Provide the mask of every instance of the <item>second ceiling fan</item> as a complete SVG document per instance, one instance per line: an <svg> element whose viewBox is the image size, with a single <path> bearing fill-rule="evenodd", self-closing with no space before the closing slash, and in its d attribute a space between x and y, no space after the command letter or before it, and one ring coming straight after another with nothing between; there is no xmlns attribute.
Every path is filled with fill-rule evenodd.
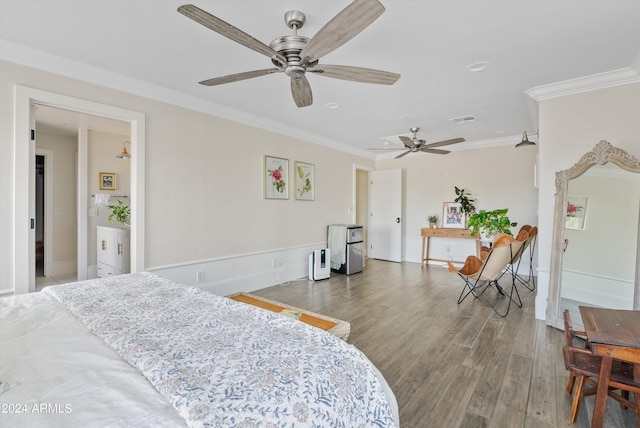
<svg viewBox="0 0 640 428"><path fill-rule="evenodd" d="M280 37L272 41L268 46L226 22L191 4L182 5L178 8L179 12L198 23L230 39L270 58L275 67L245 72L205 80L198 83L208 86L218 85L276 73L283 73L290 77L292 97L298 107L310 106L313 102L311 87L305 75L308 72L339 79L367 83L392 85L400 78L399 74L373 69L349 66L319 64L319 59L346 43L374 21L384 12L385 8L378 0L355 0L320 29L311 39L297 35L297 30L302 27L305 21L305 15L298 11L290 11L285 14L285 23L293 30L293 34Z"/></svg>
<svg viewBox="0 0 640 428"><path fill-rule="evenodd" d="M458 143L465 142L465 138L457 138L426 144L426 141L417 138L417 133L420 128L414 127L409 130L414 134L412 138L405 136L399 136L405 147L406 151L396 156L395 159L403 157L410 153L423 152L434 154L447 154L451 152L449 151L435 148ZM400 148L389 148L387 149L371 149L374 150L403 150Z"/></svg>

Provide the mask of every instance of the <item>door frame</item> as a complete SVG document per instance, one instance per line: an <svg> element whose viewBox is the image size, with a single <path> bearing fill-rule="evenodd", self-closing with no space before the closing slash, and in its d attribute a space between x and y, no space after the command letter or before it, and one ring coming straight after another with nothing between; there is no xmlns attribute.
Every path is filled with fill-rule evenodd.
<svg viewBox="0 0 640 428"><path fill-rule="evenodd" d="M368 173L375 170L375 168L370 166L356 163L353 164L352 187L352 202L350 208L350 213L352 216L352 224L358 224L357 218L358 210L357 202L358 196L357 179L358 171ZM365 194L366 199L365 216L366 219L363 225L365 233L363 237L364 246L365 264L368 257L369 225L369 215L368 215L370 208L369 204L368 185Z"/></svg>
<svg viewBox="0 0 640 428"><path fill-rule="evenodd" d="M53 204L52 200L53 190L53 181L55 160L54 159L54 150L39 148L36 147L36 154L44 157L45 172L44 195L44 243L44 275L48 277L52 264L52 253L51 249L53 242Z"/></svg>
<svg viewBox="0 0 640 428"><path fill-rule="evenodd" d="M145 183L145 117L143 113L19 85L15 85L14 112L15 175L14 180L13 254L14 260L13 280L14 294L23 294L35 291L35 268L34 264L35 252L35 230L31 228L30 220L34 218L34 209L32 201L34 197L35 141L30 138L35 120L34 105L43 105L130 122L131 159L131 271L136 273L145 269L145 229L144 225L145 211L144 195ZM88 206L86 190L87 185L86 160L79 152L78 185L78 226L81 218L85 218L84 258L86 271L86 219ZM80 264L81 247L78 247L78 259Z"/></svg>

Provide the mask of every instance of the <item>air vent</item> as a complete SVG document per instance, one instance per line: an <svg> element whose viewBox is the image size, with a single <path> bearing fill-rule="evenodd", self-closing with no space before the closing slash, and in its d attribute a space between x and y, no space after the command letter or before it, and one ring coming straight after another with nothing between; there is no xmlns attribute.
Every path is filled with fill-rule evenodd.
<svg viewBox="0 0 640 428"><path fill-rule="evenodd" d="M474 117L470 115L465 115L467 116L463 116L452 118L450 120L457 124L463 124L472 122L476 119Z"/></svg>

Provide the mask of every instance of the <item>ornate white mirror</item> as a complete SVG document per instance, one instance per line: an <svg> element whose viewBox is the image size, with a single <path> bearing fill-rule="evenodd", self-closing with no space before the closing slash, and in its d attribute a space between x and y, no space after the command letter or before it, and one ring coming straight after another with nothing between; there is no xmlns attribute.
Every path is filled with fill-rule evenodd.
<svg viewBox="0 0 640 428"><path fill-rule="evenodd" d="M621 309L640 309L640 160L605 141L600 141L593 150L583 155L577 163L567 170L556 172L556 193L549 294L549 302L546 316L547 324L563 329L562 311L569 308L575 321L580 319L578 305L606 307Z"/></svg>

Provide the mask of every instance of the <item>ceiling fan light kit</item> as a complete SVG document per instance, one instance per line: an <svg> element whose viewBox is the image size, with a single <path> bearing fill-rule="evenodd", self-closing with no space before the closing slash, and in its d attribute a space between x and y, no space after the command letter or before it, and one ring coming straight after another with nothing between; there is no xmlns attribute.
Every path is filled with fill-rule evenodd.
<svg viewBox="0 0 640 428"><path fill-rule="evenodd" d="M208 86L212 86L234 82L276 73L283 73L291 78L291 90L293 99L298 107L306 107L313 103L312 91L306 76L307 72L337 79L366 83L392 85L400 78L399 74L373 69L349 66L320 64L318 59L346 43L376 20L386 9L378 0L355 0L335 16L311 38L296 35L298 29L303 28L306 18L303 12L293 10L286 12L284 18L288 27L292 29L293 34L274 39L268 46L228 23L191 4L186 4L179 7L177 11L200 24L244 46L269 57L275 68L250 71L204 80L198 83Z"/></svg>

